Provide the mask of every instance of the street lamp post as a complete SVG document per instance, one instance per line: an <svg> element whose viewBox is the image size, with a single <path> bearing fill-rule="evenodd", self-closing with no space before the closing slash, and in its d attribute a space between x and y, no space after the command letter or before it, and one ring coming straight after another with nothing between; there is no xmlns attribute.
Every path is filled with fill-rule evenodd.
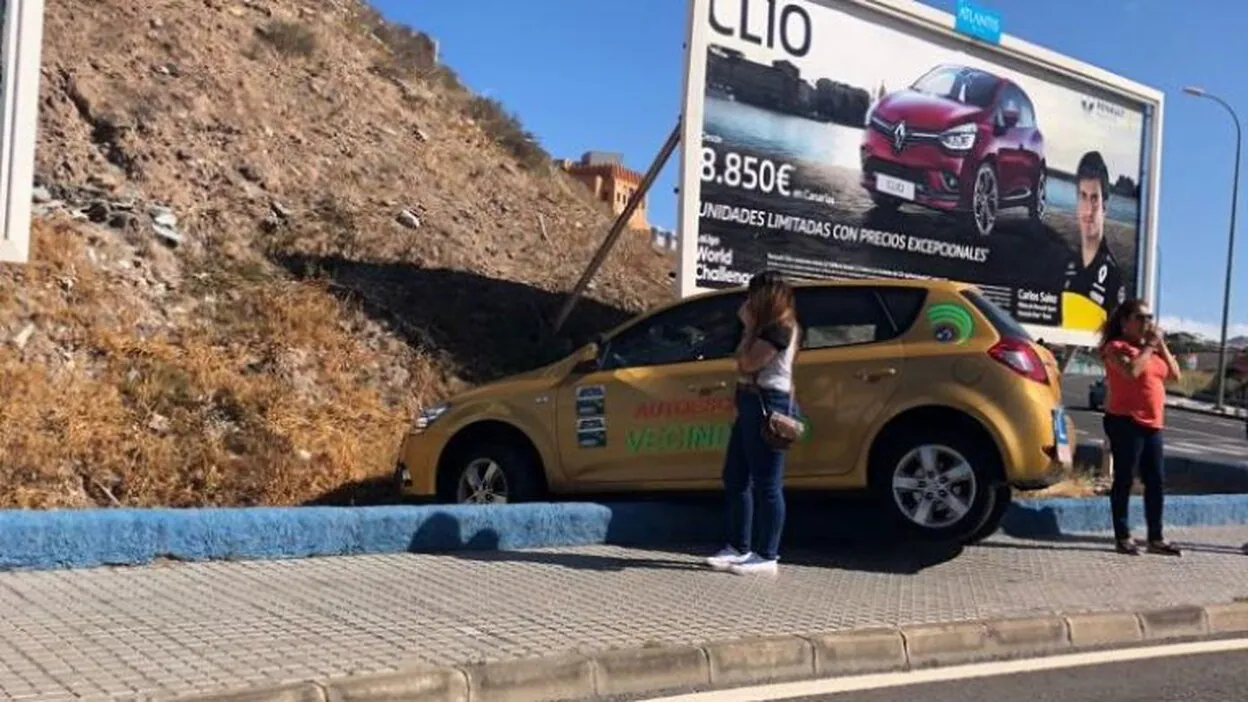
<svg viewBox="0 0 1248 702"><path fill-rule="evenodd" d="M1184 92L1192 96L1207 98L1216 102L1226 109L1233 119L1236 130L1236 138L1229 235L1225 285L1224 291L1221 326L1220 352L1216 390L1216 409L1221 410L1225 408L1225 392L1227 368L1229 312L1231 292L1237 201L1239 187L1240 159L1242 147L1242 127L1238 116L1233 108L1224 100L1197 86L1184 87Z"/></svg>

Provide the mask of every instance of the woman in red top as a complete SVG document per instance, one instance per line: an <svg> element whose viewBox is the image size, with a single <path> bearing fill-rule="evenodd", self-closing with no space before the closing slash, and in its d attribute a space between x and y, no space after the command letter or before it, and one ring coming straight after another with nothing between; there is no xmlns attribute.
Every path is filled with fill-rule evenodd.
<svg viewBox="0 0 1248 702"><path fill-rule="evenodd" d="M1128 506L1134 475L1138 471L1144 486L1144 504L1148 535L1147 550L1151 553L1177 556L1182 554L1178 548L1164 541L1162 520L1164 495L1163 472L1164 453L1163 448L1165 381L1180 377L1179 366L1164 342L1164 334L1156 327L1152 313L1144 300L1132 299L1119 304L1105 324L1099 349L1106 368L1107 396L1104 428L1110 443L1114 473L1111 494L1112 519L1117 552L1129 555L1139 555L1140 551L1131 537L1128 519Z"/></svg>

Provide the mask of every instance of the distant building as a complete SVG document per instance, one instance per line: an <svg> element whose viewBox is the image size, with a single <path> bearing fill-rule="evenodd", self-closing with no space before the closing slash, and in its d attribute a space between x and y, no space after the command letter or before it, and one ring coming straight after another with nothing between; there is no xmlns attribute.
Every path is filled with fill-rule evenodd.
<svg viewBox="0 0 1248 702"><path fill-rule="evenodd" d="M609 204L616 216L623 212L629 199L639 189L643 175L624 166L619 153L590 151L585 153L579 161L568 159L557 160L555 164L584 184L593 194L595 198ZM631 230L647 231L651 229L647 219L646 199L643 199L628 221L627 226Z"/></svg>
<svg viewBox="0 0 1248 702"><path fill-rule="evenodd" d="M678 246L677 236L674 231L655 226L651 230L652 244L659 249L669 251L675 251Z"/></svg>

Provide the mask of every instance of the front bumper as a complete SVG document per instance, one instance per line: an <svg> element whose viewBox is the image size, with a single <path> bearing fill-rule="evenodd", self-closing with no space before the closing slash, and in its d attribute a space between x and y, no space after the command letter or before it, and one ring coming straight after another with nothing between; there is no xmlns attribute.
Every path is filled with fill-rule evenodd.
<svg viewBox="0 0 1248 702"><path fill-rule="evenodd" d="M443 444L439 435L431 432L420 434L408 434L405 438L399 457L393 469L393 478L396 487L402 495L413 496L431 496L436 494L436 477L439 458Z"/></svg>

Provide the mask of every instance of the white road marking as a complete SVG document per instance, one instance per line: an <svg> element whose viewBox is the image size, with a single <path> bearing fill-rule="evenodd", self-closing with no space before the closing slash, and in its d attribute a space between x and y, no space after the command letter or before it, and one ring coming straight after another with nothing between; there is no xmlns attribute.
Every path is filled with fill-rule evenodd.
<svg viewBox="0 0 1248 702"><path fill-rule="evenodd" d="M974 664L893 673L871 674L812 681L759 686L651 699L647 702L758 702L941 682L982 678L1151 659L1248 650L1248 639L1207 641L1052 656L1028 659Z"/></svg>

